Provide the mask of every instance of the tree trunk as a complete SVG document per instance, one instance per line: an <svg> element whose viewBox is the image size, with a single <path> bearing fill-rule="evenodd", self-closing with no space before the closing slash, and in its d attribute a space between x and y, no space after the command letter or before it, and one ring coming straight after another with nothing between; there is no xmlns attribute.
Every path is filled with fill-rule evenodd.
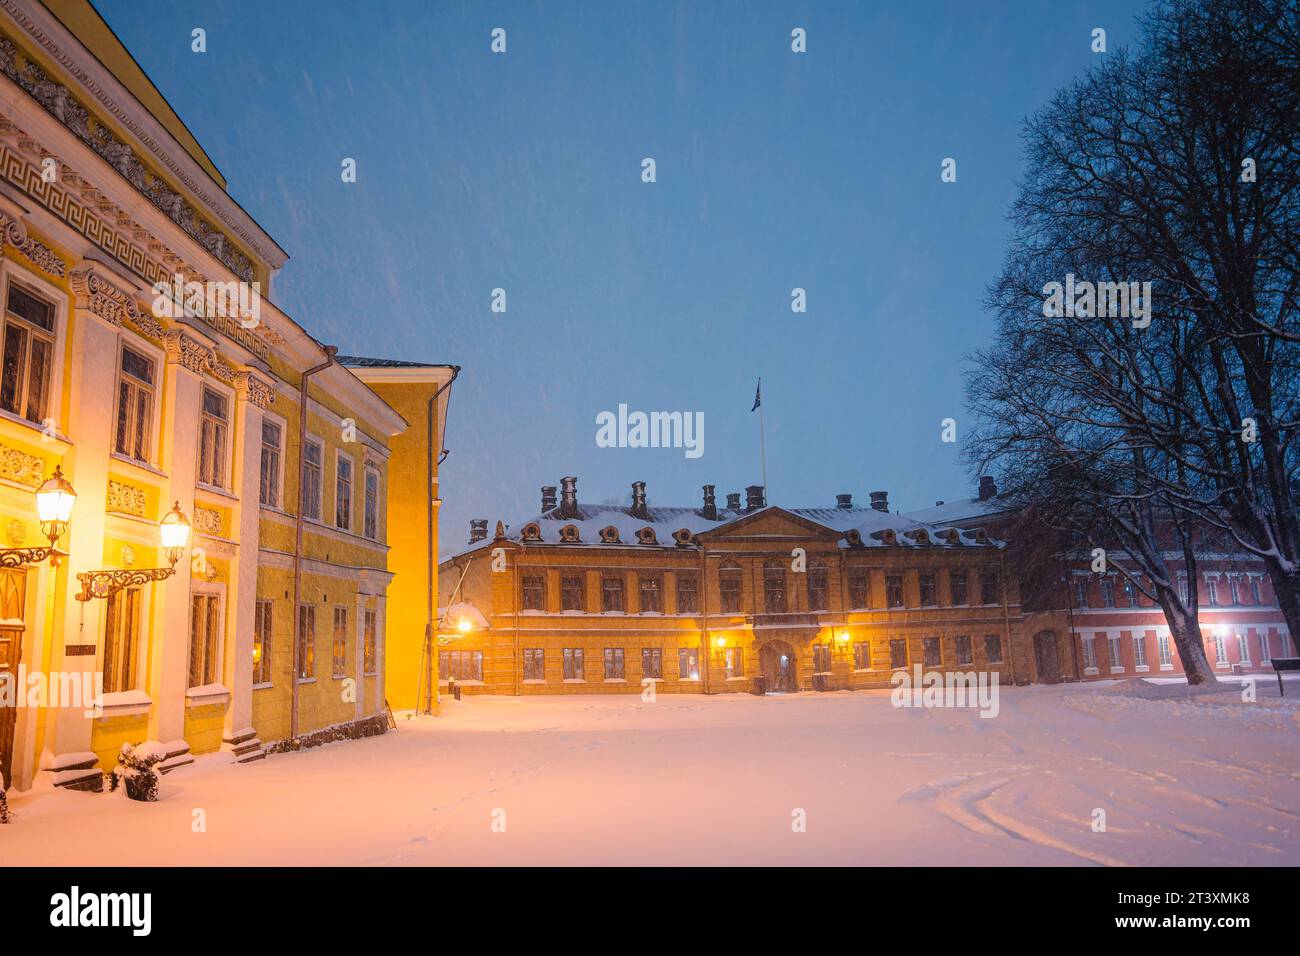
<svg viewBox="0 0 1300 956"><path fill-rule="evenodd" d="M1289 631L1293 648L1300 648L1300 641L1297 637L1300 633L1300 575L1293 573L1289 574L1273 560L1266 560L1271 582ZM1286 654L1285 640L1281 651Z"/></svg>
<svg viewBox="0 0 1300 956"><path fill-rule="evenodd" d="M1217 677L1205 654L1204 644L1198 620L1188 612L1177 595L1160 588L1157 594L1189 685L1214 684L1218 682Z"/></svg>

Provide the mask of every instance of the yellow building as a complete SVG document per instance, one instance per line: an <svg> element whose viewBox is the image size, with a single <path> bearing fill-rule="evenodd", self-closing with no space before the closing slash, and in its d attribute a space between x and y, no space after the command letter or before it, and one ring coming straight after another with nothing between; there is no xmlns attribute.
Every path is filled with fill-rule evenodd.
<svg viewBox="0 0 1300 956"><path fill-rule="evenodd" d="M386 597L391 579L388 538L392 441L407 432L408 420L272 302L269 290L287 255L227 193L225 182L192 135L85 0L25 0L0 10L0 298L4 306L0 395L0 751L3 784L25 790L42 770L58 785L96 788L124 742L160 741L170 769L203 752L226 750L242 761L264 755L264 746L383 732L387 722L384 698ZM77 494L67 529L39 525L34 492L57 468ZM160 521L172 512L192 529L183 552L162 548ZM38 551L53 529L61 555ZM424 429L416 427L409 441L423 449Z"/></svg>
<svg viewBox="0 0 1300 956"><path fill-rule="evenodd" d="M790 509L768 506L761 486L749 487L744 505L734 493L721 508L710 485L698 507L649 507L644 482L634 483L628 506L580 504L576 478L565 478L560 487L543 486L540 514L514 527L473 521L469 544L440 565L440 675L470 693L641 693L649 681L660 691L699 693L886 687L899 669L997 672L1002 683L1024 683L1030 678L1016 583L1004 576L1002 544L981 532L930 524L889 512L885 492L872 493L872 507L853 507L851 495L839 495L834 507Z"/></svg>

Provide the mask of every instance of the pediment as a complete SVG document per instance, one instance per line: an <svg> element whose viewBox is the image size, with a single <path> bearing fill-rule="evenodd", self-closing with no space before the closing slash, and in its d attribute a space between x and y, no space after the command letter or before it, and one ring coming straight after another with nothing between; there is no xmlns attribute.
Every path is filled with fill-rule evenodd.
<svg viewBox="0 0 1300 956"><path fill-rule="evenodd" d="M777 507L769 507L731 521L721 526L702 533L698 537L708 540L802 539L806 540L810 538L834 541L840 538L840 532Z"/></svg>

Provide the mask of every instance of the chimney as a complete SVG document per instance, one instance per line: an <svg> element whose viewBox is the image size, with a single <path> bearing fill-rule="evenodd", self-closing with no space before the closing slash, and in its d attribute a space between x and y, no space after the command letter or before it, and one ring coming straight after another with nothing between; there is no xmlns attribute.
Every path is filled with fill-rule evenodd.
<svg viewBox="0 0 1300 956"><path fill-rule="evenodd" d="M746 511L758 510L765 507L764 492L764 486L756 485L746 487Z"/></svg>
<svg viewBox="0 0 1300 956"><path fill-rule="evenodd" d="M882 512L888 513L888 495L887 491L874 491L870 493L870 504L873 509Z"/></svg>
<svg viewBox="0 0 1300 956"><path fill-rule="evenodd" d="M853 506L852 503L852 494L836 494L836 508L842 510L851 510Z"/></svg>
<svg viewBox="0 0 1300 956"><path fill-rule="evenodd" d="M649 520L649 515L646 503L646 483L643 481L637 481L632 483L632 500L631 515L643 520Z"/></svg>
<svg viewBox="0 0 1300 956"><path fill-rule="evenodd" d="M558 515L563 518L576 519L580 517L578 506L576 488L577 477L567 476L561 479L561 500Z"/></svg>
<svg viewBox="0 0 1300 956"><path fill-rule="evenodd" d="M541 512L545 513L555 508L557 501L556 495L557 491L556 486L541 486Z"/></svg>
<svg viewBox="0 0 1300 956"><path fill-rule="evenodd" d="M705 518L711 520L717 520L717 511L714 485L703 485L703 506L702 513Z"/></svg>
<svg viewBox="0 0 1300 956"><path fill-rule="evenodd" d="M733 511L740 511L740 494L736 492L727 494L727 509Z"/></svg>
<svg viewBox="0 0 1300 956"><path fill-rule="evenodd" d="M997 496L998 492L995 481L991 476L985 476L980 477L978 499L981 501L986 501Z"/></svg>
<svg viewBox="0 0 1300 956"><path fill-rule="evenodd" d="M470 522L470 534L469 543L474 543L486 539L488 519L472 519Z"/></svg>

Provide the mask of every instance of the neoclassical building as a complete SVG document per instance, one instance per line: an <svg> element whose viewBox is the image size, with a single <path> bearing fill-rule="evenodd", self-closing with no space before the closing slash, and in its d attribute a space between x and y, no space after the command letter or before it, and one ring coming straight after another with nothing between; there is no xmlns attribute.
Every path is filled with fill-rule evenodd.
<svg viewBox="0 0 1300 956"><path fill-rule="evenodd" d="M579 502L576 478L565 478L559 487L543 487L540 513L518 524L475 520L467 545L440 564L439 675L471 693L641 693L649 681L661 692L714 693L754 690L759 676L769 691L886 687L895 670L921 664L928 670L997 671L1002 682L1019 683L1031 678L1017 589L1004 573L1002 543L984 534L889 513L886 493L873 492L871 507L857 507L846 493L825 507L785 508L768 505L759 485L718 505L713 486L706 486L698 506L648 506L645 483L634 483L627 505L591 505Z"/></svg>
<svg viewBox="0 0 1300 956"><path fill-rule="evenodd" d="M403 647L423 641L423 621L389 622L386 598L396 563L389 556L391 443L409 430L413 456L442 433L410 421L273 302L273 279L288 256L227 193L225 181L195 138L85 0L0 0L0 295L4 303L0 402L0 674L0 719L0 777L21 791L43 772L57 785L96 788L123 742L161 741L173 768L197 754L225 749L242 761L263 756L265 744L297 738L379 732L386 723L385 656L390 632ZM38 514L35 491L57 474L76 497L65 527ZM190 527L183 548L167 548L162 521ZM103 686L96 708L71 692Z"/></svg>

